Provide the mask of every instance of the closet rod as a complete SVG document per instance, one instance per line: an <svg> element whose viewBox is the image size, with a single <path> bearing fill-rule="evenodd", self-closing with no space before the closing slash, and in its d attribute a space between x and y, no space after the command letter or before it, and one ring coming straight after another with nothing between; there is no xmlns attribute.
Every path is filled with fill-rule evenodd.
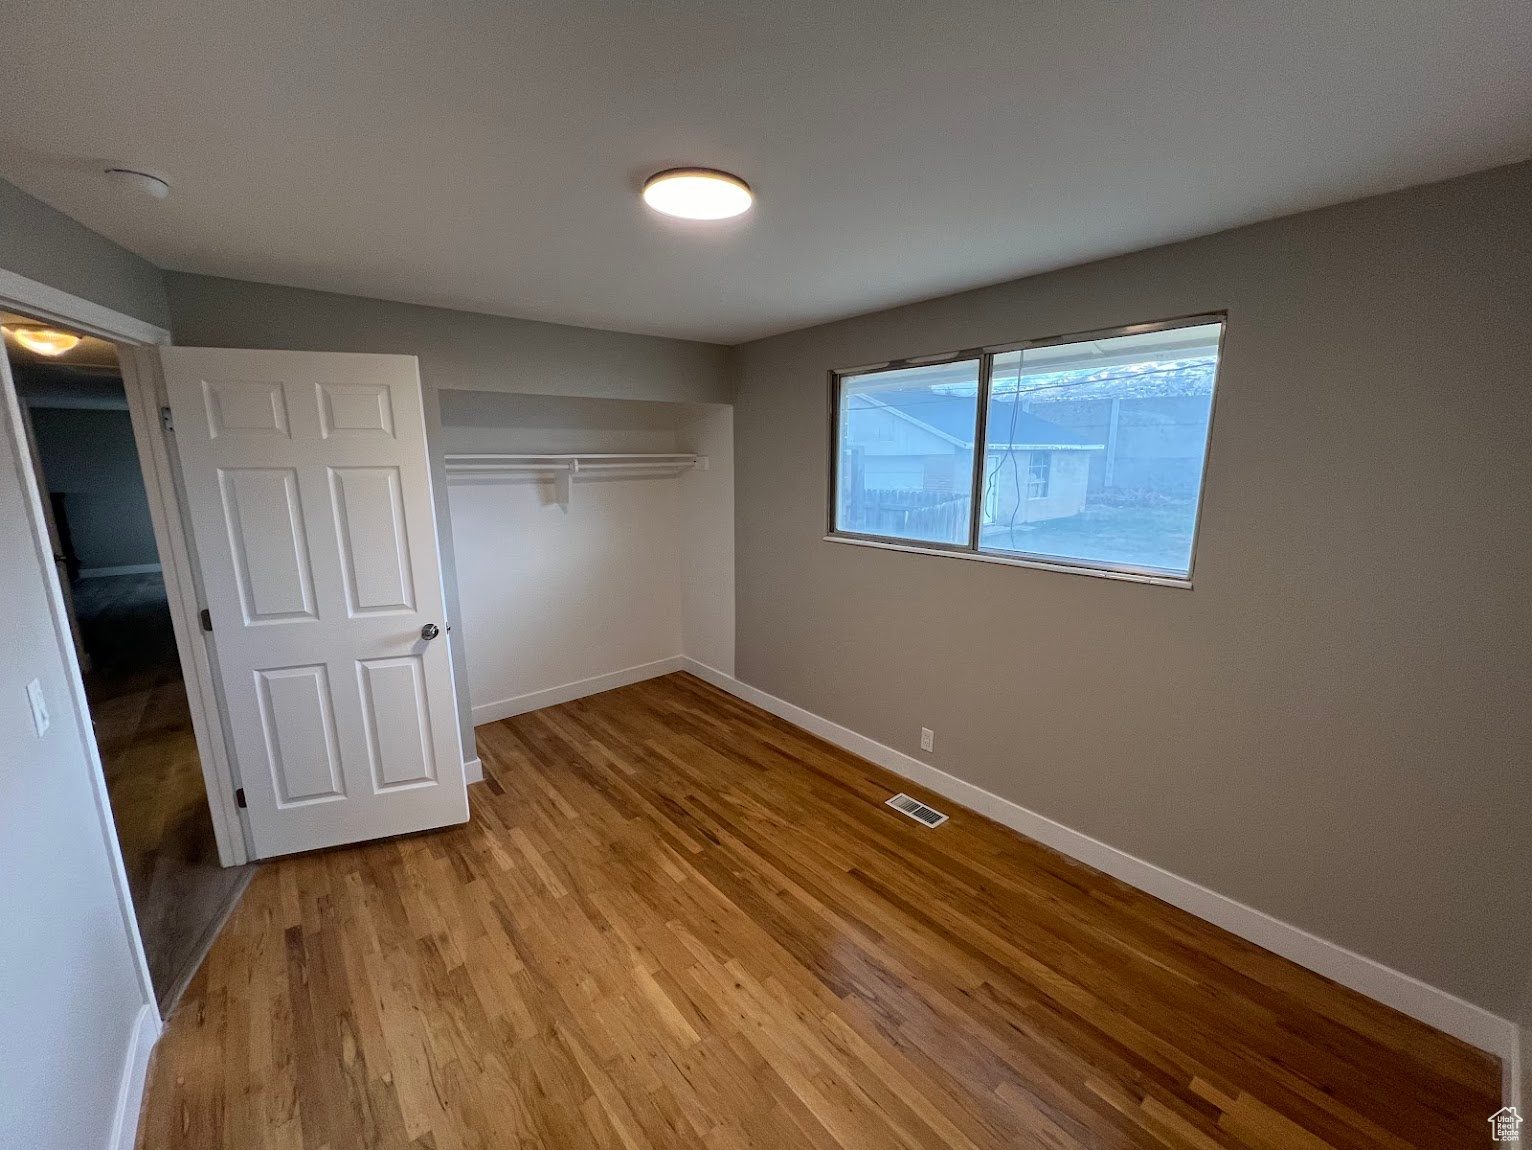
<svg viewBox="0 0 1532 1150"><path fill-rule="evenodd" d="M498 453L450 453L444 459L446 470L450 473L533 472L543 471L572 473L629 471L640 472L685 470L693 468L707 469L706 457L690 453L645 454L641 453L570 453L566 454Z"/></svg>
<svg viewBox="0 0 1532 1150"><path fill-rule="evenodd" d="M566 463L471 464L449 463L447 470L454 472L546 471L582 473L596 471L669 470L683 470L697 466L695 461L670 463L624 464L617 463L595 464L584 464L574 467Z"/></svg>
<svg viewBox="0 0 1532 1150"><path fill-rule="evenodd" d="M575 453L449 453L445 457L448 462L485 460L504 461L544 461L593 460L690 462L699 457L693 453Z"/></svg>
<svg viewBox="0 0 1532 1150"><path fill-rule="evenodd" d="M561 453L557 454L503 453L449 453L443 458L449 479L492 481L512 481L519 476L554 481L558 503L567 511L570 503L573 481L582 477L629 475L635 478L676 476L693 469L708 470L708 457L690 453Z"/></svg>
<svg viewBox="0 0 1532 1150"><path fill-rule="evenodd" d="M492 464L458 464L447 468L448 475L507 475L520 472L549 472L555 475L593 475L610 472L688 472L697 464L650 464L641 467L625 466L621 464L596 464L576 470L566 464L518 464L514 467L497 467Z"/></svg>

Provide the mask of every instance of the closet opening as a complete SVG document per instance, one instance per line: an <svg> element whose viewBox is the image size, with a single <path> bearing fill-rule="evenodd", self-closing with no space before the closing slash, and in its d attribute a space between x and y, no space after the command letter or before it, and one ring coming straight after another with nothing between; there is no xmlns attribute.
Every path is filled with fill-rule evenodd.
<svg viewBox="0 0 1532 1150"><path fill-rule="evenodd" d="M448 481L451 529L473 724L480 725L680 670L734 674L733 414L731 405L448 390L440 392L442 457Z"/></svg>

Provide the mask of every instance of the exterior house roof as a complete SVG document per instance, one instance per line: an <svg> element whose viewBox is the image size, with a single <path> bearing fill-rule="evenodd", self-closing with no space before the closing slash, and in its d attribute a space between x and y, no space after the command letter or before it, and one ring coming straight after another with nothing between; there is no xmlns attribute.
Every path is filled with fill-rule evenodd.
<svg viewBox="0 0 1532 1150"><path fill-rule="evenodd" d="M857 394L853 399L864 401L867 405L886 408L899 416L924 427L957 446L972 450L974 431L974 397L944 393L921 386ZM1104 448L1104 444L1093 442L1076 431L1019 409L1014 412L1005 411L1003 425L990 428L989 448L1069 450L1088 450Z"/></svg>
<svg viewBox="0 0 1532 1150"><path fill-rule="evenodd" d="M1050 373L1030 373L1018 380L1014 377L995 380L996 398L1019 394L1038 405L1099 399L1129 399L1210 396L1213 391L1217 356L1204 356L1172 361L1149 361L1106 367L1093 371L1074 370Z"/></svg>

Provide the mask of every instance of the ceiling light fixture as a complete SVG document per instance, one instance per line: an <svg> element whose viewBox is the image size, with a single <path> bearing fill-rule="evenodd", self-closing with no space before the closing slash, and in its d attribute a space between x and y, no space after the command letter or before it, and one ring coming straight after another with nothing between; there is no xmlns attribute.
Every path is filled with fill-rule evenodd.
<svg viewBox="0 0 1532 1150"><path fill-rule="evenodd" d="M81 342L81 337L72 333L40 326L8 326L3 329L9 334L22 346L38 354L51 357L59 356L71 350Z"/></svg>
<svg viewBox="0 0 1532 1150"><path fill-rule="evenodd" d="M678 168L659 172L645 182L642 195L646 203L655 210L674 217L693 220L715 220L739 216L753 205L753 193L744 181L725 172L702 168Z"/></svg>

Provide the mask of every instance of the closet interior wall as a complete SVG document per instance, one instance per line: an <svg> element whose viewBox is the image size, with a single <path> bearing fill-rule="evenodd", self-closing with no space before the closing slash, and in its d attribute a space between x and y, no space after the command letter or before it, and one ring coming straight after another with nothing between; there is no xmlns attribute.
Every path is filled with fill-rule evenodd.
<svg viewBox="0 0 1532 1150"><path fill-rule="evenodd" d="M450 475L449 497L460 601L459 638L465 649L473 720L476 725L677 669L687 657L732 674L734 641L733 412L728 405L443 390L440 394L444 456L484 454L560 455L696 453L707 464L668 473L580 475L570 484L566 503L552 474Z"/></svg>

